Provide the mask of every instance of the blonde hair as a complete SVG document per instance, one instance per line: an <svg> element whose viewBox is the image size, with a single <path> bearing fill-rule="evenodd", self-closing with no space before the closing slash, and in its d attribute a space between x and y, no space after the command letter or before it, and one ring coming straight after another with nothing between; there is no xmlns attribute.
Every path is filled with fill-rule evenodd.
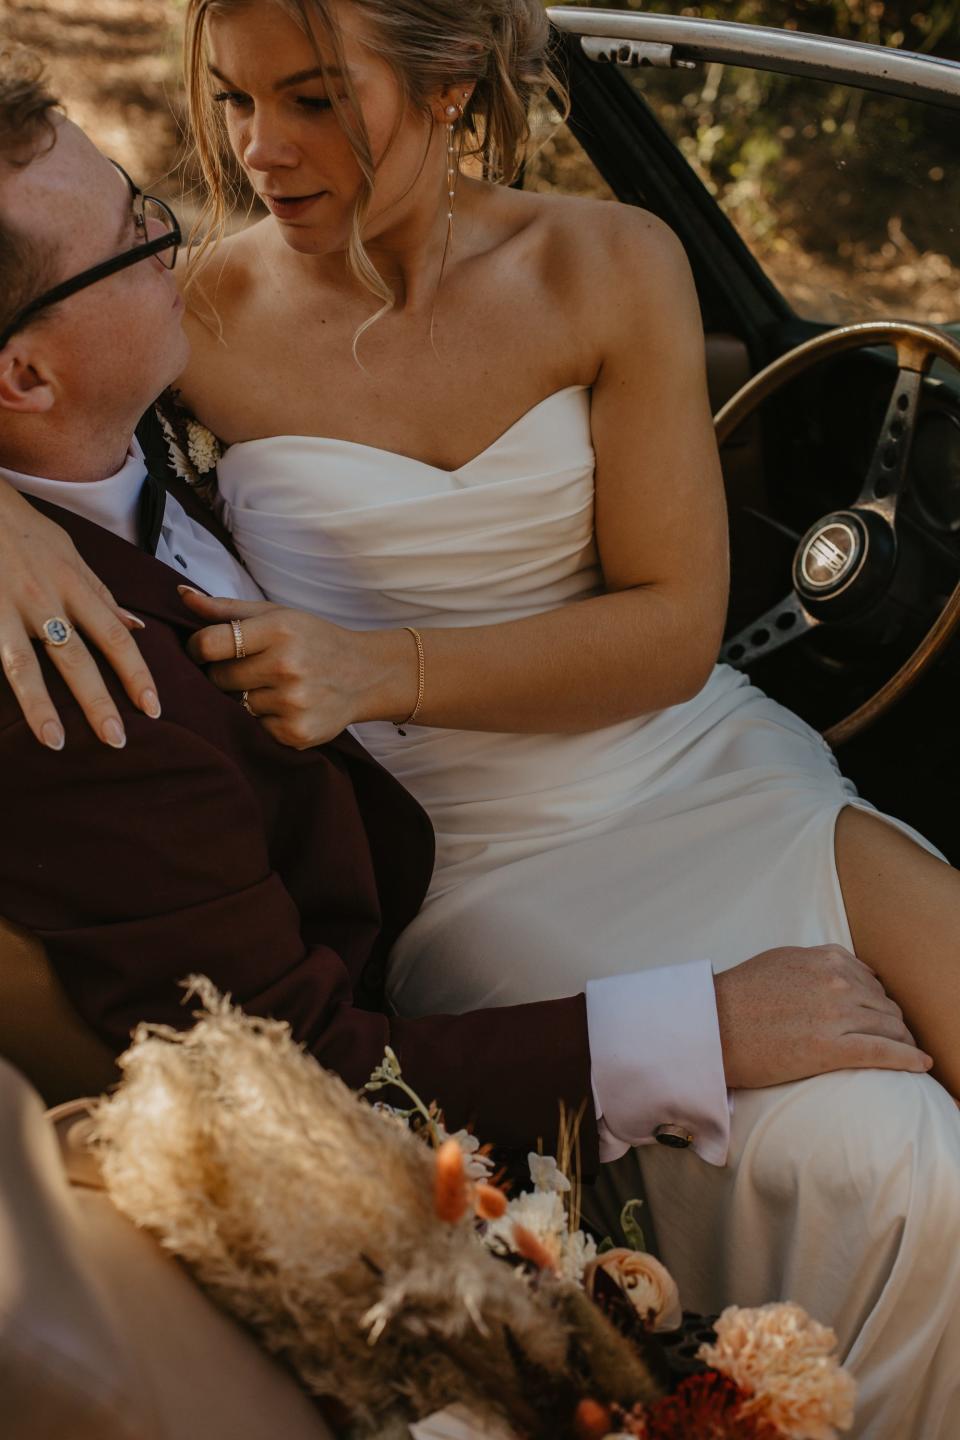
<svg viewBox="0 0 960 1440"><path fill-rule="evenodd" d="M552 67L549 23L541 0L349 0L356 10L370 20L370 50L388 63L398 80L404 101L428 112L430 95L450 85L475 87L460 126L460 155L480 157L486 179L510 184L522 169L530 136L529 115L534 102L549 94L564 116L569 107L565 88ZM197 221L195 259L222 236L228 214L240 195L239 174L230 164L224 116L212 99L205 64L205 19L249 5L255 0L187 0L185 51L187 100L196 156L207 187L207 197ZM326 41L344 81L327 87L332 107L356 157L363 181L352 219L346 264L355 278L382 302L382 308L363 325L354 340L396 302L393 291L377 270L362 244L363 226L373 198L376 169L368 135L344 58L343 43L330 0L272 0L314 43L321 72L328 73L319 42Z"/></svg>

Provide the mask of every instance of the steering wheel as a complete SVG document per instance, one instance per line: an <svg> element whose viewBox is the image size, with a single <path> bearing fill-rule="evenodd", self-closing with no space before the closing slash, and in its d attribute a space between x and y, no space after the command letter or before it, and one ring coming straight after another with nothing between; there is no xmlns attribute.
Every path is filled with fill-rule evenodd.
<svg viewBox="0 0 960 1440"><path fill-rule="evenodd" d="M890 593L899 554L898 508L907 488L907 473L925 374L937 356L960 372L960 345L939 329L910 322L884 320L840 326L793 349L753 377L715 416L716 439L721 446L765 400L802 373L842 352L887 344L895 349L899 366L894 389L861 492L850 507L827 514L808 529L799 542L792 565L792 589L787 596L725 642L719 659L743 670L817 627L852 622L874 610ZM960 623L960 581L907 661L861 705L824 732L827 741L836 746L863 730L905 694L947 644Z"/></svg>

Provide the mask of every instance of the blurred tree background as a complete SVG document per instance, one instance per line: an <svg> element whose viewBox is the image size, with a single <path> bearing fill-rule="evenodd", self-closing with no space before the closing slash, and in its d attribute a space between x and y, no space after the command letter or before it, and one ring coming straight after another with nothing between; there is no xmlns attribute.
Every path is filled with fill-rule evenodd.
<svg viewBox="0 0 960 1440"><path fill-rule="evenodd" d="M712 64L689 71L629 71L632 82L798 311L831 321L882 312L944 321L960 319L960 178L957 112L835 85ZM46 55L55 88L76 120L139 179L177 200L189 221L191 202L181 198L182 106L179 53L180 0L0 0L0 32L35 46ZM727 3L682 5L673 0L624 0L606 7L730 20L853 39L960 60L960 0L731 0ZM567 131L548 138L528 171L531 187L607 195L607 189Z"/></svg>
<svg viewBox="0 0 960 1440"><path fill-rule="evenodd" d="M616 6L603 6L593 0L576 0L590 8L617 8L749 23L867 42L960 59L960 3L956 0L934 0L931 4L918 0L733 0L729 3L679 5L662 0L629 0Z"/></svg>
<svg viewBox="0 0 960 1440"><path fill-rule="evenodd" d="M635 70L625 72L769 273L802 315L835 322L886 314L940 322L960 320L960 115L938 106L870 93L859 88L716 64L689 71ZM682 5L673 0L629 0L615 8L761 25L840 38L960 60L960 0L733 0L729 3ZM555 189L578 171L582 190L604 194L572 139L561 132L548 141L532 170L534 185ZM586 0L588 8L611 8Z"/></svg>
<svg viewBox="0 0 960 1440"><path fill-rule="evenodd" d="M71 115L105 150L144 183L179 199L182 184L174 172L181 153L182 103L179 38L183 0L0 0L0 34L36 48L45 58L53 88Z"/></svg>

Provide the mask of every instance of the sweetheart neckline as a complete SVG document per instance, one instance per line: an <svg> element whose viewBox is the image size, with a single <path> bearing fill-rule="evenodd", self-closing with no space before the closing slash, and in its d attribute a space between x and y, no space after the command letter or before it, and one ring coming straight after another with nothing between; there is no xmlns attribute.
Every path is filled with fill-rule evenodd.
<svg viewBox="0 0 960 1440"><path fill-rule="evenodd" d="M577 391L588 391L590 386L574 384L552 392L537 402L514 421L489 444L465 463L453 469L446 469L402 452L361 442L334 437L311 435L282 434L235 442L227 447L223 460L236 450L283 440L305 440L324 444L344 446L389 456L396 460L402 460L447 476L455 476L472 467L487 456L533 415L550 402L564 395Z"/></svg>

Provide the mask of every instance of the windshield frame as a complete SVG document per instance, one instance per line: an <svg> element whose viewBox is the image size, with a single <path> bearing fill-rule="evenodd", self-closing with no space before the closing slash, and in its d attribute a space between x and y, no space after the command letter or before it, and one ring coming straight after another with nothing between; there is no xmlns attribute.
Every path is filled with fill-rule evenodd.
<svg viewBox="0 0 960 1440"><path fill-rule="evenodd" d="M630 52L630 44L668 46L672 53L661 61L669 65L715 62L844 84L960 110L960 62L869 43L721 20L556 5L547 11L551 23L564 34L581 37L581 44L589 58L634 66L655 62ZM597 44L598 39L614 42L606 48Z"/></svg>

